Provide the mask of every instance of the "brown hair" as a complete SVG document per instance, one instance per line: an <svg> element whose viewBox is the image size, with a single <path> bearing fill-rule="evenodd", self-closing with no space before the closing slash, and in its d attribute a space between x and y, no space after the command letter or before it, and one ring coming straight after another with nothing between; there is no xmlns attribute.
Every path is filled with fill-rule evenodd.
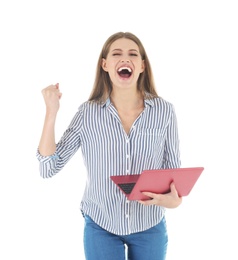
<svg viewBox="0 0 238 260"><path fill-rule="evenodd" d="M89 98L89 101L95 101L104 102L111 93L112 91L112 84L108 73L103 70L101 65L102 63L102 58L106 59L109 52L110 47L113 42L121 38L129 39L133 41L138 45L141 57L144 61L145 67L144 71L139 75L137 86L138 89L145 97L150 98L158 97L156 91L152 71L150 63L145 50L140 40L133 34L129 32L119 32L110 36L104 44L98 60L96 71L96 75L92 91Z"/></svg>

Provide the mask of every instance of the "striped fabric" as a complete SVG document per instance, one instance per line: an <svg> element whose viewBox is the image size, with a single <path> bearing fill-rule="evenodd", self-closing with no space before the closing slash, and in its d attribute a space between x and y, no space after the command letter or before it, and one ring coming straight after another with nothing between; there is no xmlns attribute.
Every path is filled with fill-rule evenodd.
<svg viewBox="0 0 238 260"><path fill-rule="evenodd" d="M123 194L110 179L110 175L140 174L142 170L147 169L174 168L180 168L180 163L179 142L176 115L172 104L161 98L156 98L152 99L144 99L145 107L143 111L135 121L128 135L124 131L120 119L116 110L109 99L103 104L88 101L82 104L73 118L69 126L58 143L55 155L43 157L37 150L37 157L40 163L40 173L43 178L51 177L61 170L74 154L81 148L82 153L87 171L87 179L85 191L82 199L80 207L83 213L88 215L100 226L110 232L120 235L124 235L145 230L159 223L165 212L164 208L157 206L145 206L135 201L128 201Z"/></svg>

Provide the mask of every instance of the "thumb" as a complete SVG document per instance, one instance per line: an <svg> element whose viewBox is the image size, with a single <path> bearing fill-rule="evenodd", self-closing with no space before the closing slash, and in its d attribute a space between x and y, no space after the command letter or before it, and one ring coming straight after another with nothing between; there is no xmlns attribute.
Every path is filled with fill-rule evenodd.
<svg viewBox="0 0 238 260"><path fill-rule="evenodd" d="M171 192L174 192L172 193L177 192L174 182L173 182L170 184L170 188Z"/></svg>
<svg viewBox="0 0 238 260"><path fill-rule="evenodd" d="M171 193L176 194L174 195L179 196L175 185L173 181L170 185L170 187Z"/></svg>

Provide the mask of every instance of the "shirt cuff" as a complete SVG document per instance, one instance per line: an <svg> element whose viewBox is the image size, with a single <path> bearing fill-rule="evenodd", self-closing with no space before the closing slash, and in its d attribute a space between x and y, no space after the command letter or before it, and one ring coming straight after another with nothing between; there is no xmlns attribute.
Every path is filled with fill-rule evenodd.
<svg viewBox="0 0 238 260"><path fill-rule="evenodd" d="M39 161L41 162L45 162L51 160L58 160L59 158L58 154L56 152L53 154L48 156L44 156L40 154L38 147L37 149L36 156Z"/></svg>

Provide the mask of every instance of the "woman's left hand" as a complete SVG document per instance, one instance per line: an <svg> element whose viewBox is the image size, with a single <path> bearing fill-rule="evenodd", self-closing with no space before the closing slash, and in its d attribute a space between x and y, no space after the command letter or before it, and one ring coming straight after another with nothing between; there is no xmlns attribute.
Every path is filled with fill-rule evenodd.
<svg viewBox="0 0 238 260"><path fill-rule="evenodd" d="M161 206L167 208L175 208L179 206L182 202L182 197L179 197L179 196L175 187L174 183L171 183L170 186L170 192L165 194L158 194L150 192L141 192L145 195L151 198L152 199L145 200L141 201L143 200L137 201L140 203L144 205L154 205Z"/></svg>

